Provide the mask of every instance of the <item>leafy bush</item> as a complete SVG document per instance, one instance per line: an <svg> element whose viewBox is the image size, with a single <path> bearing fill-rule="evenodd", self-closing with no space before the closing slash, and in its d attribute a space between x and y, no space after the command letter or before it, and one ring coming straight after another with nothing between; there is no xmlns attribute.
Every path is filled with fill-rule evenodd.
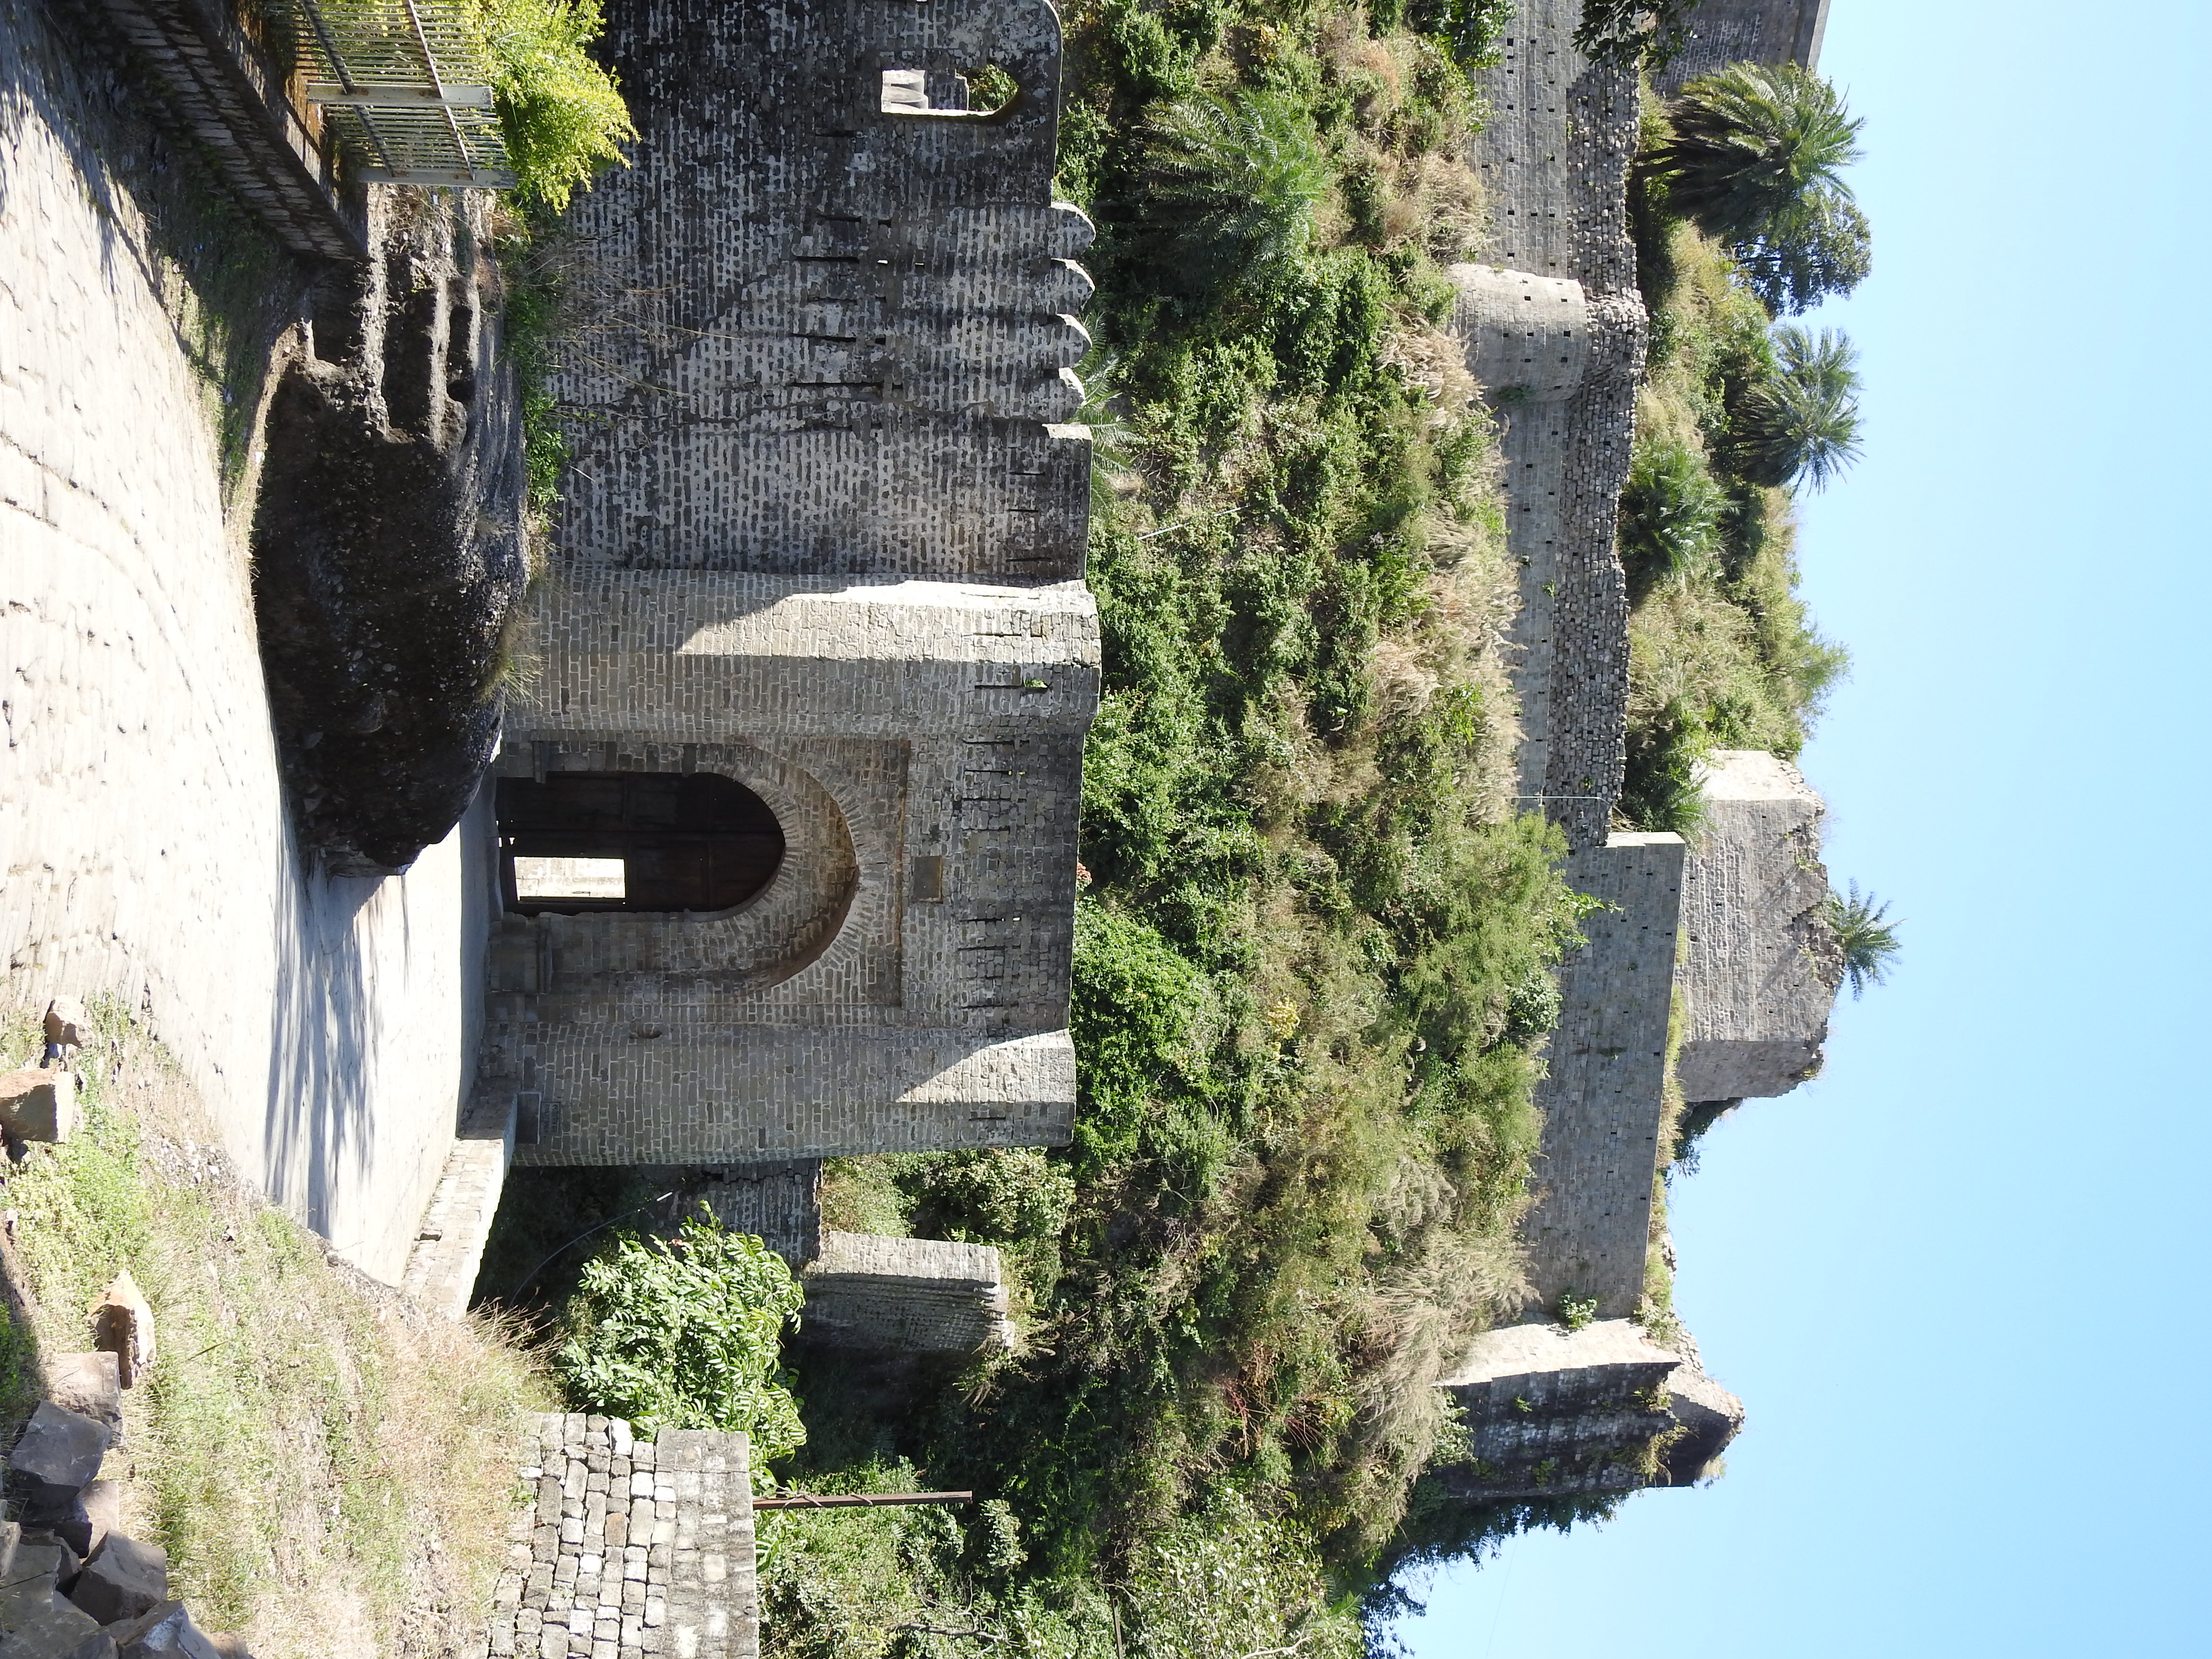
<svg viewBox="0 0 2212 1659"><path fill-rule="evenodd" d="M923 1226L957 1240L997 1243L1028 1239L1056 1238L1065 1227L1075 1195L1075 1182L1042 1152L1030 1148L957 1152L928 1161L918 1182Z"/></svg>
<svg viewBox="0 0 2212 1659"><path fill-rule="evenodd" d="M672 1239L623 1234L586 1267L562 1320L566 1336L554 1354L555 1370L574 1407L628 1418L643 1436L660 1426L744 1431L751 1437L756 1468L793 1452L806 1437L780 1359L780 1337L786 1320L795 1321L803 1298L788 1267L756 1237L726 1231L702 1212Z"/></svg>
<svg viewBox="0 0 2212 1659"><path fill-rule="evenodd" d="M1794 66L1744 63L1691 82L1668 111L1673 138L1650 161L1651 173L1664 182L1668 206L1729 247L1744 269L1749 284L1772 312L1802 311L1826 294L1850 292L1869 270L1869 229L1839 171L1861 155L1856 137L1863 122L1849 115L1841 94L1820 77Z"/></svg>
<svg viewBox="0 0 2212 1659"><path fill-rule="evenodd" d="M574 189L586 186L602 167L623 160L621 145L638 137L613 76L592 57L589 48L604 29L603 0L477 0L478 21L496 66L495 97L508 153L525 201L556 213L564 210Z"/></svg>
<svg viewBox="0 0 2212 1659"><path fill-rule="evenodd" d="M1788 486L1802 479L1816 489L1824 487L1859 454L1856 354L1840 331L1824 330L1817 337L1794 324L1776 333L1773 371L1750 387L1730 413L1723 455L1736 475L1762 486Z"/></svg>
<svg viewBox="0 0 2212 1659"><path fill-rule="evenodd" d="M1623 67L1633 67L1642 62L1656 68L1671 60L1686 40L1690 17L1700 0L1584 0L1581 18L1572 38L1577 47L1593 61Z"/></svg>

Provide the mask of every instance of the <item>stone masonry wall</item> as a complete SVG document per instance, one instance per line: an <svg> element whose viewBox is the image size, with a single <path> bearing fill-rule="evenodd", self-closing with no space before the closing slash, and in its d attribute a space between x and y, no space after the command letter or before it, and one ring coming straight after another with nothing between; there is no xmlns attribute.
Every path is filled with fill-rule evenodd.
<svg viewBox="0 0 2212 1659"><path fill-rule="evenodd" d="M800 1330L809 1342L882 1352L965 1355L1010 1343L1009 1297L999 1251L994 1246L831 1231L823 1233L821 1255L801 1275L806 1298Z"/></svg>
<svg viewBox="0 0 2212 1659"><path fill-rule="evenodd" d="M1643 368L1644 324L1626 221L1625 184L1637 137L1637 95L1633 75L1588 64L1570 44L1581 10L1576 0L1525 0L1501 44L1499 62L1480 76L1492 114L1472 153L1491 199L1491 241L1482 264L1453 269L1462 298L1455 324L1469 343L1470 368L1487 382L1503 420L1510 546L1520 562L1521 609L1512 636L1522 728L1522 793L1565 826L1577 847L1600 845L1622 781L1627 678L1626 586L1613 544L1618 501L1632 437L1634 386ZM1577 313L1577 341L1535 380L1525 380L1499 342L1523 339L1507 300L1531 310Z"/></svg>
<svg viewBox="0 0 2212 1659"><path fill-rule="evenodd" d="M227 518L218 397L196 366L199 337L164 298L180 290L168 249L210 234L187 219L193 161L142 118L148 94L101 53L103 38L77 8L0 0L0 653L9 676L0 693L0 999L39 1006L52 994L113 995L149 1018L217 1118L226 1152L269 1194L377 1278L398 1280L448 1150L477 1031L482 941L492 895L488 816L472 815L400 878L325 878L298 848L287 818L255 635L242 528Z"/></svg>
<svg viewBox="0 0 2212 1659"><path fill-rule="evenodd" d="M544 602L546 670L532 700L511 710L501 770L719 770L757 790L786 825L786 858L765 891L731 913L507 917L500 942L488 1062L494 1082L536 1101L520 1156L538 1163L714 1163L951 1146L1055 1144L1069 1133L1073 1066L1066 1033L1082 735L1097 697L1096 607L1079 582L1032 588L678 571L599 573Z"/></svg>
<svg viewBox="0 0 2212 1659"><path fill-rule="evenodd" d="M1690 36L1682 51L1654 79L1660 91L1672 95L1689 80L1735 62L1791 63L1808 69L1816 68L1830 0L1703 0L1690 19Z"/></svg>
<svg viewBox="0 0 2212 1659"><path fill-rule="evenodd" d="M533 696L511 711L499 769L511 777L572 770L720 771L755 790L785 830L784 859L763 892L725 913L511 916L501 925L484 1087L517 1099L520 1158L539 1164L702 1164L1065 1141L1071 1132L1074 1069L1066 1027L1083 738L1098 699L1096 608L1082 583L1090 448L1078 412L1087 222L1050 199L1058 111L1060 26L1044 0L956 0L921 9L821 0L779 8L691 0L617 0L605 40L641 131L634 166L579 200L561 258L590 322L553 377L574 448L555 565L535 617L547 667ZM997 112L969 112L966 78L994 64L1019 90Z"/></svg>
<svg viewBox="0 0 2212 1659"><path fill-rule="evenodd" d="M676 0L617 0L605 42L641 131L638 167L605 178L572 213L571 281L599 317L552 382L574 423L574 462L560 532L568 558L617 566L978 577L1011 582L1063 580L1081 572L1088 487L1088 434L1071 426L1083 394L1071 371L1089 342L1074 319L1092 286L1073 260L1091 239L1087 220L1050 199L1058 107L1060 25L1045 0L975 0L919 7L829 0L775 7ZM1021 90L990 116L965 114L964 80L989 63L1009 71ZM899 72L923 74L933 108L915 109Z"/></svg>
<svg viewBox="0 0 2212 1659"><path fill-rule="evenodd" d="M1781 1095L1817 1071L1841 972L1840 955L1823 911L1830 886L1819 855L1823 803L1792 765L1763 751L1719 751L1698 769L1705 820L1684 873L1684 948L1676 979L1685 998L1687 1025L1676 1066L1684 1097L1692 1103Z"/></svg>
<svg viewBox="0 0 2212 1659"><path fill-rule="evenodd" d="M1581 923L1587 943L1567 957L1561 972L1562 1015L1547 1051L1548 1071L1535 1097L1546 1120L1533 1179L1539 1195L1524 1224L1532 1286L1547 1309L1567 1293L1596 1299L1601 1319L1633 1314L1644 1289L1659 1131L1663 1110L1665 1056L1682 889L1685 843L1670 834L1614 834L1604 847L1575 853L1565 872L1571 886L1606 902Z"/></svg>
<svg viewBox="0 0 2212 1659"><path fill-rule="evenodd" d="M540 1415L531 1461L520 1471L536 1503L515 1515L507 1565L497 1583L483 1656L495 1659L757 1659L760 1635L749 1443L744 1433L662 1429L653 1441L637 1440L623 1419L572 1413Z"/></svg>

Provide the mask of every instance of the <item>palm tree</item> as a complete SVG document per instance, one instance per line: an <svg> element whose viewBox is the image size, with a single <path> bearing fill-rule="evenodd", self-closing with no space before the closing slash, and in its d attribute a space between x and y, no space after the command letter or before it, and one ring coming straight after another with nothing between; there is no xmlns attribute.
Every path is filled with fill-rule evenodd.
<svg viewBox="0 0 2212 1659"><path fill-rule="evenodd" d="M1680 443L1658 439L1637 445L1620 500L1619 540L1632 599L1638 600L1669 577L1689 570L1713 550L1728 499L1711 476L1702 457Z"/></svg>
<svg viewBox="0 0 2212 1659"><path fill-rule="evenodd" d="M1773 369L1753 384L1730 412L1724 453L1733 471L1752 483L1782 488L1803 480L1816 489L1823 488L1859 456L1856 351L1841 331L1823 330L1817 337L1793 324L1777 330L1772 340Z"/></svg>
<svg viewBox="0 0 2212 1659"><path fill-rule="evenodd" d="M1827 82L1797 66L1742 63L1691 82L1669 110L1674 136L1654 160L1655 171L1666 181L1670 207L1731 249L1772 313L1801 311L1825 293L1846 292L1865 276L1869 263L1868 225L1840 172L1861 155L1856 137L1863 120L1850 116L1842 96Z"/></svg>
<svg viewBox="0 0 2212 1659"><path fill-rule="evenodd" d="M1145 237L1170 264L1158 274L1198 287L1271 275L1304 253L1310 240L1314 211L1331 185L1310 117L1297 100L1263 89L1252 89L1231 100L1201 92L1154 107L1143 124L1140 164L1146 191Z"/></svg>
<svg viewBox="0 0 2212 1659"><path fill-rule="evenodd" d="M1830 890L1824 913L1841 949L1844 970L1856 1000L1868 985L1883 983L1901 945L1896 932L1901 924L1887 921L1888 905L1877 902L1871 894L1862 894L1855 880L1850 885L1848 898Z"/></svg>

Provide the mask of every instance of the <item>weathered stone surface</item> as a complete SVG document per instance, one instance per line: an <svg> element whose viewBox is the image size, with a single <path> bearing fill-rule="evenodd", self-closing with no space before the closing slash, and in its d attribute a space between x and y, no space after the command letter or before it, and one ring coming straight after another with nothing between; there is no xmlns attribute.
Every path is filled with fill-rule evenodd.
<svg viewBox="0 0 2212 1659"><path fill-rule="evenodd" d="M1496 63L1477 72L1488 116L1469 153L1488 192L1492 227L1481 261L1451 268L1461 296L1453 323L1500 419L1509 545L1520 567L1520 609L1512 628L1523 804L1559 821L1578 848L1601 845L1623 775L1627 678L1627 591L1613 545L1618 496L1628 468L1635 385L1642 368L1645 325L1626 228L1626 180L1637 142L1638 102L1634 73L1589 64L1571 45L1580 0L1522 0Z"/></svg>
<svg viewBox="0 0 2212 1659"><path fill-rule="evenodd" d="M66 1142L74 1132L77 1116L75 1074L63 1070L22 1069L0 1076L0 1127L19 1139L50 1143Z"/></svg>
<svg viewBox="0 0 2212 1659"><path fill-rule="evenodd" d="M96 1349L87 1352L62 1354L45 1362L46 1395L57 1407L103 1422L118 1439L123 1428L119 1354Z"/></svg>
<svg viewBox="0 0 2212 1659"><path fill-rule="evenodd" d="M1680 838L1668 834L1615 834L1604 847L1573 854L1565 872L1573 888L1607 902L1580 924L1587 944L1569 954L1560 969L1561 1016L1547 1049L1547 1073L1535 1095L1546 1121L1531 1180L1539 1194L1524 1224L1532 1285L1545 1309L1556 1309L1564 1294L1595 1299L1601 1319L1633 1314L1644 1289L1658 1138L1664 1106L1665 1057L1686 849Z"/></svg>
<svg viewBox="0 0 2212 1659"><path fill-rule="evenodd" d="M1674 1425L1663 1389L1680 1358L1651 1343L1640 1329L1626 1320L1607 1320L1575 1332L1553 1325L1520 1325L1492 1331L1477 1339L1460 1369L1439 1385L1452 1392L1465 1410L1474 1462L1443 1470L1446 1487L1462 1496L1489 1501L1627 1490L1651 1483L1656 1469L1655 1443Z"/></svg>
<svg viewBox="0 0 2212 1659"><path fill-rule="evenodd" d="M58 995L118 999L161 1037L191 1087L240 1173L380 1280L398 1281L474 1070L492 829L488 808L397 879L334 878L294 838L258 649L242 503L228 498L247 459L238 422L247 410L212 397L207 374L240 358L201 350L208 325L178 258L223 261L225 294L258 290L227 337L240 351L290 318L297 291L283 260L207 191L191 138L157 122L162 102L112 61L112 28L101 5L11 3L0 15L0 538L6 573L0 647L9 678L9 743L0 748L0 858L9 900L0 909L0 998L36 1010Z"/></svg>
<svg viewBox="0 0 2212 1659"><path fill-rule="evenodd" d="M896 1352L968 1354L1011 1343L1008 1299L999 1252L990 1246L830 1231L823 1233L821 1255L800 1276L806 1298L800 1327L805 1340L828 1346Z"/></svg>
<svg viewBox="0 0 2212 1659"><path fill-rule="evenodd" d="M1737 62L1791 63L1808 69L1816 66L1828 10L1828 0L1700 0L1689 18L1689 36L1681 51L1656 75L1655 82L1662 94L1676 93L1687 81Z"/></svg>
<svg viewBox="0 0 2212 1659"><path fill-rule="evenodd" d="M497 276L483 257L480 200L400 219L388 191L372 203L371 232L382 256L360 267L358 291L340 288L322 301L312 333L314 351L288 364L269 407L252 544L255 609L281 755L298 794L304 838L358 874L400 870L453 829L496 748L500 714L495 671L508 614L522 593L521 457L514 371L497 349Z"/></svg>
<svg viewBox="0 0 2212 1659"><path fill-rule="evenodd" d="M116 1644L119 1659L155 1659L155 1656L173 1656L179 1651L181 1633L189 1622L184 1602L168 1600L134 1617L111 1626L109 1632Z"/></svg>
<svg viewBox="0 0 2212 1659"><path fill-rule="evenodd" d="M65 1488L72 1494L96 1477L112 1437L107 1425L43 1401L36 1408L8 1458L9 1468L47 1487Z"/></svg>
<svg viewBox="0 0 2212 1659"><path fill-rule="evenodd" d="M652 1442L635 1442L623 1419L574 1413L541 1415L523 1477L558 1498L565 1489L582 1494L601 1468L609 1470L608 1509L599 1523L533 1527L527 1511L515 1516L515 1552L495 1589L485 1651L493 1658L588 1651L596 1659L635 1659L635 1656L692 1656L694 1659L757 1659L759 1632L749 1446L744 1434L665 1430Z"/></svg>
<svg viewBox="0 0 2212 1659"><path fill-rule="evenodd" d="M820 1255L823 1237L819 1198L822 1163L817 1158L730 1166L699 1171L698 1194L725 1228L761 1237L765 1244L794 1267L803 1267Z"/></svg>
<svg viewBox="0 0 2212 1659"><path fill-rule="evenodd" d="M94 1348L117 1355L120 1386L132 1388L155 1358L157 1350L155 1320L150 1306L127 1269L121 1272L88 1312L88 1322Z"/></svg>
<svg viewBox="0 0 2212 1659"><path fill-rule="evenodd" d="M499 765L504 801L562 774L714 773L745 786L776 818L785 850L768 888L732 910L514 916L498 941L489 1084L518 1099L519 1157L532 1163L730 1165L860 1152L1062 1143L1073 1131L1073 1050L1066 1032L1082 742L1098 697L1096 606L1082 585L1090 448L1077 413L1087 220L1051 199L1060 42L1057 18L1043 0L983 0L892 11L854 0L807 0L788 15L700 0L631 0L610 7L605 41L642 136L632 166L578 199L563 271L598 317L592 346L568 352L552 378L574 446L550 582L532 606L544 672L510 712ZM1021 94L988 119L959 107L961 75L989 63L1013 76Z"/></svg>
<svg viewBox="0 0 2212 1659"><path fill-rule="evenodd" d="M46 1040L50 1044L72 1048L82 1047L88 1039L91 1029L88 1013L82 1001L73 997L57 997L50 1000L45 1012L43 1021Z"/></svg>
<svg viewBox="0 0 2212 1659"><path fill-rule="evenodd" d="M0 1659L115 1659L117 1650L112 1637L88 1615L65 1601L58 1601L39 1615L9 1631L0 1643Z"/></svg>
<svg viewBox="0 0 2212 1659"><path fill-rule="evenodd" d="M168 1596L167 1559L164 1549L111 1532L96 1552L87 1559L70 1593L71 1600L105 1626L135 1618L165 1601Z"/></svg>
<svg viewBox="0 0 2212 1659"><path fill-rule="evenodd" d="M1669 1412L1682 1431L1662 1449L1667 1485L1678 1486L1693 1485L1718 1473L1719 1459L1744 1425L1746 1413L1741 1401L1693 1365L1686 1363L1668 1377Z"/></svg>
<svg viewBox="0 0 2212 1659"><path fill-rule="evenodd" d="M100 1478L87 1484L66 1514L52 1523L53 1531L81 1558L88 1557L120 1524L121 1486L116 1481Z"/></svg>
<svg viewBox="0 0 2212 1659"><path fill-rule="evenodd" d="M1683 953L1677 976L1688 1019L1676 1073L1686 1100L1695 1103L1781 1095L1818 1071L1829 1017L1842 976L1840 951L1824 912L1830 884L1819 857L1823 803L1792 765L1765 751L1718 751L1698 769L1705 818L1683 873Z"/></svg>

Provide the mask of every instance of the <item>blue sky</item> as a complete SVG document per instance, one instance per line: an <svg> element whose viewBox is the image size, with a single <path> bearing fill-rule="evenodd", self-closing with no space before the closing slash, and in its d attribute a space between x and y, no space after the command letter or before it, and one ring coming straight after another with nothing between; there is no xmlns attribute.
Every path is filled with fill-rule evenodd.
<svg viewBox="0 0 2212 1659"><path fill-rule="evenodd" d="M1675 1199L1679 1303L1714 1372L1747 1400L1751 1421L1712 1488L1640 1494L1606 1528L1513 1540L1493 1561L1440 1579L1427 1617L1401 1627L1419 1659L1796 1659L2212 1654L2212 1533L2204 1518L2212 1462L2208 1087L2207 629L2212 596L2206 492L2212 416L2203 67L2212 58L2212 5L1833 0L1821 66L1868 119L1855 185L1875 228L1875 276L1819 319L1846 325L1863 349L1869 441L1862 465L1804 511L1804 586L1824 626L1856 660L1803 765L1831 804L1828 865L1896 902L1906 948L1891 983L1838 1009L1824 1077L1719 1125Z"/></svg>

